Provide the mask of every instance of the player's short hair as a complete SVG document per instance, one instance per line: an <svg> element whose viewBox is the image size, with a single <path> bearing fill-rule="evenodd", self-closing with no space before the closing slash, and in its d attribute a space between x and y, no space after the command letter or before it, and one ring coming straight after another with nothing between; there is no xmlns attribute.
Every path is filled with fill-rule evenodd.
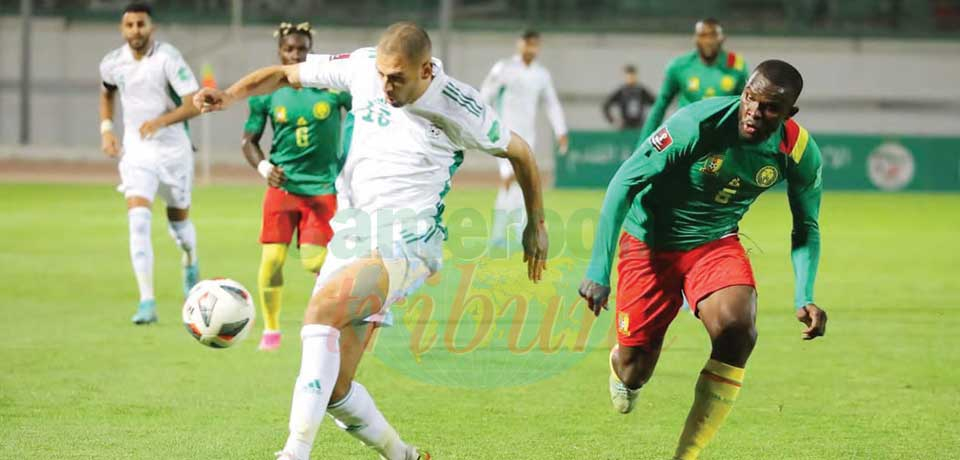
<svg viewBox="0 0 960 460"><path fill-rule="evenodd" d="M623 69L625 73L630 74L635 74L637 73L637 69L634 65L630 64L628 64Z"/></svg>
<svg viewBox="0 0 960 460"><path fill-rule="evenodd" d="M146 13L149 17L153 18L153 9L148 3L144 2L135 1L128 4L123 10L122 14L133 13Z"/></svg>
<svg viewBox="0 0 960 460"><path fill-rule="evenodd" d="M541 36L540 32L532 28L528 28L523 31L520 37L524 40L539 39Z"/></svg>
<svg viewBox="0 0 960 460"><path fill-rule="evenodd" d="M411 60L429 59L432 53L432 43L426 31L414 22L406 21L391 24L382 35L377 46L378 53L387 54L399 54Z"/></svg>
<svg viewBox="0 0 960 460"><path fill-rule="evenodd" d="M274 32L273 36L278 39L278 46L282 43L285 37L292 35L299 35L303 36L309 40L311 45L313 42L313 38L314 30L309 22L303 22L295 25L287 22L282 22Z"/></svg>
<svg viewBox="0 0 960 460"><path fill-rule="evenodd" d="M803 88L803 80L799 71L792 65L784 61L775 59L761 62L755 69L754 72L763 75L768 81L793 93L795 97L799 97Z"/></svg>

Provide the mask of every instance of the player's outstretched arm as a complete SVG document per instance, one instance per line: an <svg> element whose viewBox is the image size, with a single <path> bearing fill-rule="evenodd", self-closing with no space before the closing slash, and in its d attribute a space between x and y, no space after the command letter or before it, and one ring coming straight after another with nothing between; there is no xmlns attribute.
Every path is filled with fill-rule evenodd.
<svg viewBox="0 0 960 460"><path fill-rule="evenodd" d="M635 152L621 166L609 184L605 195L595 236L591 259L584 279L578 292L587 302L587 306L595 315L599 315L601 309L606 309L610 290L611 267L616 248L620 230L635 196L655 178L679 162L682 157L693 153L693 146L697 144L697 123L672 117L664 127L648 140L640 144Z"/></svg>
<svg viewBox="0 0 960 460"><path fill-rule="evenodd" d="M542 279L542 273L545 269L549 243L544 218L542 190L538 167L529 146L520 136L511 132L511 137L504 156L509 160L513 168L518 183L523 193L528 221L523 233L524 262L528 264L528 277L536 283Z"/></svg>
<svg viewBox="0 0 960 460"><path fill-rule="evenodd" d="M194 95L193 102L196 108L202 113L224 110L238 100L253 96L271 93L285 86L300 87L298 64L286 66L278 65L259 69L245 76L225 90L206 88L202 89Z"/></svg>

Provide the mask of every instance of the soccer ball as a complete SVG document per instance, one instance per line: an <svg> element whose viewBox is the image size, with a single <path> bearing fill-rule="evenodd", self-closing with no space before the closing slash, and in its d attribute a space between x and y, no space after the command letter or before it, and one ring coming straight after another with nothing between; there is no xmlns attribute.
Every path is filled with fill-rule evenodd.
<svg viewBox="0 0 960 460"><path fill-rule="evenodd" d="M212 279L200 281L190 291L182 310L183 323L188 332L201 344L214 348L227 348L242 340L252 328L255 317L255 308L250 293L238 282L228 279Z"/></svg>

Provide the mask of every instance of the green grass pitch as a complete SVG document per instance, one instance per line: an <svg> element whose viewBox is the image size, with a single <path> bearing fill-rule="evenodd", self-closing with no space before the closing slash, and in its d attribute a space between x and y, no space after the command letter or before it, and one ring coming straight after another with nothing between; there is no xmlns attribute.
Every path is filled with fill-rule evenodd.
<svg viewBox="0 0 960 460"><path fill-rule="evenodd" d="M299 361L298 327L313 279L300 268L293 250L285 271L288 288L282 326L286 333L281 352L266 355L255 350L259 330L230 350L209 350L192 341L179 322L181 294L178 253L166 232L162 209L155 209L153 233L160 324L136 328L128 322L137 301L128 257L126 220L122 198L107 185L1 184L0 197L0 459L270 459L285 439L290 396ZM960 283L960 195L827 193L821 219L824 249L817 289L819 304L831 314L827 337L802 343L791 305L793 285L789 257L789 215L784 194L773 192L759 200L742 224L760 287L759 343L751 359L740 400L703 459L900 459L955 458L960 448L955 428L960 419L960 317L957 293ZM471 348L463 338L478 330L480 310L468 309L456 352L444 349L444 316L456 302L458 277L427 288L437 303L420 337L439 337L437 344L411 359L411 314L396 328L383 330L357 375L405 439L432 451L436 459L669 459L691 400L696 376L708 354L707 334L693 317L681 313L668 333L666 349L652 381L643 390L635 412L625 417L613 412L607 397L607 351L600 340L591 340L587 352L523 353L504 345L511 313L495 316L496 328ZM195 190L194 209L203 277L230 276L254 290L259 253L257 237L262 189L254 186L214 186ZM517 291L536 302L556 294L570 304L583 270L567 236L589 237L589 232L553 225L565 232L544 284L533 289L521 279L524 269L517 258L497 262L449 260L445 273L475 266L477 275L497 302ZM346 459L376 458L327 420L321 427L313 458ZM546 203L567 219L577 210L599 207L601 192L550 191ZM494 199L492 190L455 188L448 197L449 213L473 209L486 214ZM542 322L544 303L533 304L524 343ZM602 333L614 318L606 311L595 327ZM397 305L397 312L425 313L423 307ZM454 226L452 232L476 232Z"/></svg>

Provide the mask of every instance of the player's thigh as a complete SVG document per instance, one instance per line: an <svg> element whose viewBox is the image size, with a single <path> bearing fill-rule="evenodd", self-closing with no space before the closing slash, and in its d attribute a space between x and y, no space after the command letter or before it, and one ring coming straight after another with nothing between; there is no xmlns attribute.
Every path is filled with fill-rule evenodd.
<svg viewBox="0 0 960 460"><path fill-rule="evenodd" d="M297 197L300 218L298 226L298 241L300 245L310 245L326 247L333 236L333 231L330 222L336 212L337 206L335 194L304 196Z"/></svg>
<svg viewBox="0 0 960 460"><path fill-rule="evenodd" d="M671 258L650 250L645 244L627 233L623 233L620 240L621 255L618 265L618 283L615 304L618 342L621 346L649 350L658 350L669 326L675 318L682 304L682 277Z"/></svg>
<svg viewBox="0 0 960 460"><path fill-rule="evenodd" d="M757 304L756 284L751 265L745 251L737 238L733 236L712 242L690 251L687 255L693 262L685 277L684 290L697 316L701 318L708 331L714 338L724 330L730 328L751 329L755 323Z"/></svg>
<svg viewBox="0 0 960 460"><path fill-rule="evenodd" d="M153 201L157 193L159 182L159 178L157 172L152 168L145 164L138 164L133 162L121 160L118 166L121 179L121 183L118 188L124 195L129 209L136 207L151 207Z"/></svg>
<svg viewBox="0 0 960 460"><path fill-rule="evenodd" d="M283 190L273 187L267 187L263 198L261 229L259 240L261 244L289 244L300 221L300 212L293 197Z"/></svg>
<svg viewBox="0 0 960 460"><path fill-rule="evenodd" d="M159 161L158 171L159 183L158 192L167 205L168 209L175 209L174 214L182 218L170 220L184 220L190 207L192 198L192 188L194 175L193 158L189 150L177 149L164 150Z"/></svg>
<svg viewBox="0 0 960 460"><path fill-rule="evenodd" d="M731 286L747 286L755 290L756 282L749 259L738 237L734 235L710 242L685 253L681 262L686 268L683 289L691 306L697 311L702 301L715 292Z"/></svg>
<svg viewBox="0 0 960 460"><path fill-rule="evenodd" d="M386 302L389 286L389 277L387 269L380 257L366 256L350 260L334 259L332 265L325 264L317 279L317 285L309 302L304 321L308 324L326 324L342 329L357 320L379 313Z"/></svg>

